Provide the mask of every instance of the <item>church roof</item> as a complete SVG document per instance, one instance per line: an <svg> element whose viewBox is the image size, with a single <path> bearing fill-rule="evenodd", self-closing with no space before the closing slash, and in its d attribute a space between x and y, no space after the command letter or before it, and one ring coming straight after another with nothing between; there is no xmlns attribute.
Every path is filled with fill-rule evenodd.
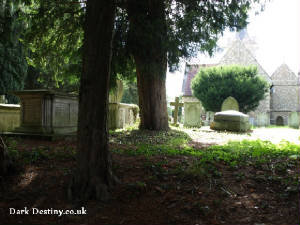
<svg viewBox="0 0 300 225"><path fill-rule="evenodd" d="M219 64L190 64L186 63L185 71L183 80L182 89L183 96L192 96L191 86L191 82L192 80L195 76L199 70L200 68L207 67L217 66Z"/></svg>
<svg viewBox="0 0 300 225"><path fill-rule="evenodd" d="M295 73L284 63L282 65L278 67L272 75L271 77L273 85L295 85L299 84L299 79Z"/></svg>
<svg viewBox="0 0 300 225"><path fill-rule="evenodd" d="M255 57L249 49L245 46L241 40L236 40L229 49L220 61L219 65L231 65L236 64L234 65L248 66L252 65L256 66L258 70L258 74L264 78L271 85L271 81L270 77L256 59Z"/></svg>

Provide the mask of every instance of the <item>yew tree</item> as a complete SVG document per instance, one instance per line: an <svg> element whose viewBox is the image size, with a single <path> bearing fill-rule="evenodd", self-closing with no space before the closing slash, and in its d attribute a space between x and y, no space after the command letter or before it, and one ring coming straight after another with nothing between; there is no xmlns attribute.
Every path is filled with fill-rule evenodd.
<svg viewBox="0 0 300 225"><path fill-rule="evenodd" d="M29 50L27 61L29 65L28 76L26 80L25 87L33 89L37 88L60 89L66 92L78 92L80 75L82 71L82 63L83 27L84 19L86 11L84 1L62 0L58 1L44 0L36 0L34 1L22 0L27 1L26 8L27 15L23 17L28 21L28 27L25 32L23 42Z"/></svg>
<svg viewBox="0 0 300 225"><path fill-rule="evenodd" d="M193 79L191 85L194 96L199 99L206 110L216 112L221 111L221 105L226 98L230 96L235 98L238 102L240 111L247 113L255 110L258 106L260 101L264 99L269 87L268 83L258 74L257 67L251 66L240 66L234 65L232 66L221 66L205 68L200 69L197 75Z"/></svg>
<svg viewBox="0 0 300 225"><path fill-rule="evenodd" d="M112 171L110 154L108 148L108 131L107 122L108 100L109 81L111 58L113 29L115 16L115 2L112 0L88 0L86 3L86 15L84 29L83 60L83 69L81 79L79 101L79 110L78 131L77 138L78 142L77 147L77 169L69 189L69 196L73 199L88 200L91 196L101 200L107 199L109 195L109 190L115 180Z"/></svg>
<svg viewBox="0 0 300 225"><path fill-rule="evenodd" d="M7 93L9 92L22 89L24 85L24 81L26 77L27 73L26 53L26 49L20 40L23 36L23 32L25 29L26 24L25 21L21 21L20 18L24 13L24 4L19 0L0 0L0 67L0 96L5 94L8 101L8 103L15 103L19 100L14 96Z"/></svg>

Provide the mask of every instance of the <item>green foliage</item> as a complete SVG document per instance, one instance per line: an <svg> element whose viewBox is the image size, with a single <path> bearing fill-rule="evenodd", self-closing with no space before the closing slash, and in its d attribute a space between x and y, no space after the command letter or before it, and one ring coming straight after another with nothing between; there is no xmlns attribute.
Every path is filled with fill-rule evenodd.
<svg viewBox="0 0 300 225"><path fill-rule="evenodd" d="M295 144L287 141L282 141L278 144L275 144L268 141L254 140L232 141L224 145L218 145L212 146L202 149L196 149L189 145L191 138L184 132L177 130L171 130L167 132L152 132L132 130L126 131L122 130L111 133L111 143L125 144L130 147L123 149L113 149L114 152L119 153L133 155L144 155L149 157L155 155L175 155L196 156L198 165L193 165L196 167L200 167L200 165L209 164L216 162L222 162L230 166L234 167L242 165L260 165L264 163L270 163L274 161L278 162L287 160L292 163L299 159L300 155L300 145Z"/></svg>
<svg viewBox="0 0 300 225"><path fill-rule="evenodd" d="M232 141L225 145L221 146L213 146L208 148L205 155L201 160L204 161L210 161L214 160L219 161L221 160L227 163L231 163L233 165L246 164L254 162L261 163L269 162L275 159L283 158L287 158L291 156L296 155L300 156L300 146L293 143L287 141L283 141L278 144L274 144L268 141L264 141L258 140L254 141L246 140L241 141Z"/></svg>
<svg viewBox="0 0 300 225"><path fill-rule="evenodd" d="M115 20L115 28L113 38L113 42L111 70L111 77L110 75L111 80L110 85L112 88L114 85L114 80L117 78L124 81L126 80L128 81L124 83L131 84L129 83L136 84L136 72L135 63L133 57L130 52L127 41L128 41L129 23L127 11L120 7L117 7L116 15Z"/></svg>
<svg viewBox="0 0 300 225"><path fill-rule="evenodd" d="M245 113L256 109L260 100L264 99L265 95L268 91L269 87L266 81L257 75L257 68L252 66L248 67L234 66L218 66L220 67L202 68L192 81L192 86L193 95L200 100L207 111L212 111L217 112L221 110L221 106L223 102L227 97L232 96L238 101L240 110Z"/></svg>
<svg viewBox="0 0 300 225"><path fill-rule="evenodd" d="M138 93L136 81L124 80L123 84L124 86L123 96L121 102L124 103L133 104L137 104L138 106Z"/></svg>
<svg viewBox="0 0 300 225"><path fill-rule="evenodd" d="M29 26L26 32L24 43L26 43L31 52L27 59L29 65L33 67L31 74L27 82L28 86L32 85L34 80L38 80L37 87L40 87L54 89L63 89L69 92L74 91L78 91L79 85L79 78L81 71L82 60L81 57L81 52L83 40L83 29L82 29L84 14L84 8L77 2L66 0L60 1L60 4L54 1L48 1L34 0L27 8L27 15L26 19L30 21Z"/></svg>
<svg viewBox="0 0 300 225"><path fill-rule="evenodd" d="M8 99L8 103L15 103L18 101L17 98L7 93L16 90L21 90L24 85L24 80L26 76L27 72L26 54L26 50L20 40L22 38L22 34L25 28L25 22L19 19L21 15L23 15L24 6L21 1L11 0L0 0L0 37L1 35L0 44L0 94L6 94L6 98Z"/></svg>
<svg viewBox="0 0 300 225"><path fill-rule="evenodd" d="M168 61L170 68L175 68L181 57L192 57L200 51L212 54L219 36L227 26L231 29L241 29L246 25L247 13L250 8L250 3L258 0L232 1L220 1L216 2L206 1L164 1L162 10L167 17L149 17L149 6L148 1L117 1L117 9L114 29L111 74L110 87L114 86L116 77L132 81L132 77L136 75L134 53L137 52L150 59L151 52L141 50L150 44L156 46L155 41L162 40L161 50L164 55L168 55ZM23 1L27 3L26 15L21 18L28 22L28 28L23 43L31 50L27 58L28 63L32 68L26 82L26 87L63 89L67 91L78 91L80 76L82 69L83 28L85 12L85 1L61 0L59 4L55 1L45 0ZM136 19L140 21L138 29L132 30L132 22ZM130 93L134 89L128 82L128 89ZM127 101L137 102L136 98ZM148 32L139 32L145 28ZM161 32L150 32L159 30Z"/></svg>
<svg viewBox="0 0 300 225"><path fill-rule="evenodd" d="M173 69L177 67L181 57L188 58L194 56L200 51L212 54L216 47L216 43L219 37L226 28L233 30L244 28L247 24L247 14L252 2L259 2L256 0L234 1L205 1L183 0L165 1L161 4L153 3L162 8L153 10L150 6L149 2L145 0L139 1L124 1L126 4L117 4L118 8L116 22L116 34L114 40L114 53L121 65L127 65L126 58L132 63L132 57L128 57L136 54L143 58L149 59L149 65L144 66L152 66L150 56L157 52L154 48L158 46L158 40L162 41L161 52L168 54L168 66ZM155 46L147 51L141 51L141 49L146 49L148 45ZM164 18L159 16L162 10L166 16ZM155 11L156 15L150 16Z"/></svg>
<svg viewBox="0 0 300 225"><path fill-rule="evenodd" d="M31 22L27 30L24 42L27 44L31 52L27 59L29 63L33 68L26 84L30 87L34 84L37 88L63 89L68 92L77 92L79 88L80 77L82 70L83 29L85 13L85 2L75 2L71 0L63 0L58 4L52 1L34 0L28 7L27 19ZM110 87L114 88L116 84L116 79L126 80L133 82L135 76L134 61L125 48L124 43L120 41L126 32L126 18L118 9L115 25L115 30L113 44L113 50L110 83ZM38 80L38 82L33 81Z"/></svg>

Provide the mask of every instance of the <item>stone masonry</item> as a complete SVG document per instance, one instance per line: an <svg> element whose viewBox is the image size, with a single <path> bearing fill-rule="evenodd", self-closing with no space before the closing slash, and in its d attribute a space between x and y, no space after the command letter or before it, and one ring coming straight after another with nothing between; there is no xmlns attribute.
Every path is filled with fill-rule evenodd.
<svg viewBox="0 0 300 225"><path fill-rule="evenodd" d="M283 125L288 125L288 119L291 112L299 112L299 78L290 70L286 64L283 64L279 67L278 67L271 77L272 81L271 92L271 124L278 124L282 117L283 121Z"/></svg>

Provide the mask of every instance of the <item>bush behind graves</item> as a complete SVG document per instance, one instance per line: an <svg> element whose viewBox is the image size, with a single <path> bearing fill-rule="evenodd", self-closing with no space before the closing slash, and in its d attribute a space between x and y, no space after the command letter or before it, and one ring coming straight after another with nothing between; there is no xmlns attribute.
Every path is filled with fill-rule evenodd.
<svg viewBox="0 0 300 225"><path fill-rule="evenodd" d="M268 83L259 76L258 75L257 68L253 66L245 67L235 65L231 66L222 66L206 68L201 69L192 81L192 86L193 95L199 99L202 103L204 108L208 111L219 112L221 108L222 103L227 97L232 96L237 100L241 111L245 113L256 109L259 105L259 101L265 98L265 94L267 93L269 88Z"/></svg>

